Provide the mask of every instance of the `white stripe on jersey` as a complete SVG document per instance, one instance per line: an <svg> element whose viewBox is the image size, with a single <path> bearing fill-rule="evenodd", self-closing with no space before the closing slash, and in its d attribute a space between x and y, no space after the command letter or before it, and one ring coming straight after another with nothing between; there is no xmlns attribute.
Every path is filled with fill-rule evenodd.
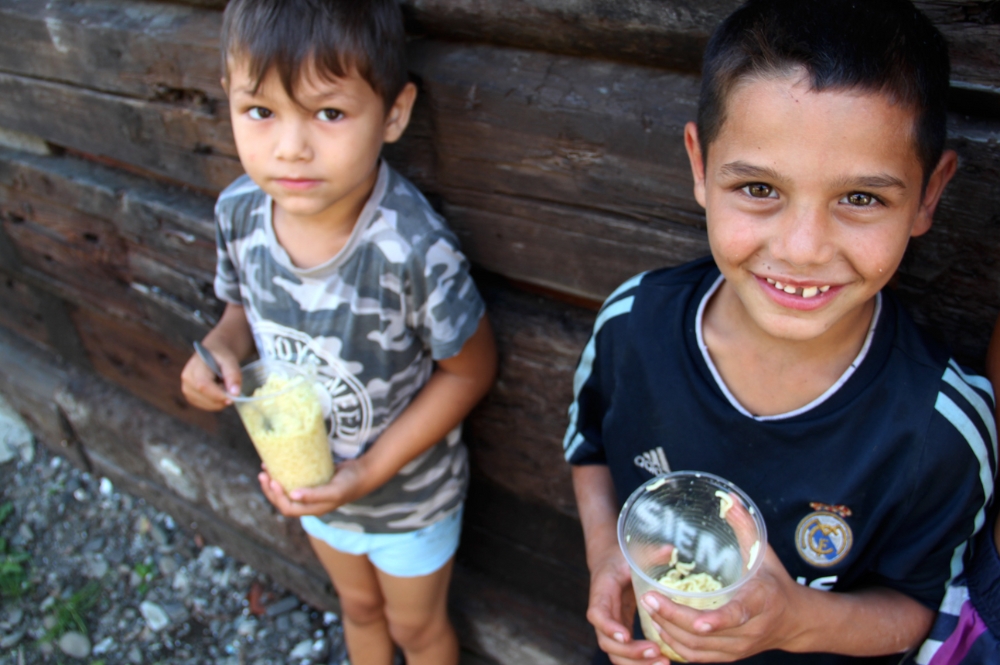
<svg viewBox="0 0 1000 665"><path fill-rule="evenodd" d="M996 400L992 385L988 379L982 376L966 374L956 362L954 359L950 359L949 364L959 375L966 382L983 391L988 393L995 404Z"/></svg>
<svg viewBox="0 0 1000 665"><path fill-rule="evenodd" d="M996 461L997 447L997 432L994 414L992 409L980 395L968 384L972 383L969 379L974 378L960 374L961 370L954 365L946 370L943 377L945 382L954 387L971 405L985 424L990 437L994 461Z"/></svg>
<svg viewBox="0 0 1000 665"><path fill-rule="evenodd" d="M595 322L593 332L583 352L577 369L574 376L574 400L569 409L569 416L570 420L563 443L566 460L570 459L580 445L584 442L584 438L578 432L578 406L577 402L582 387L590 377L596 353L596 336L605 323L613 317L630 312L632 306L634 302L634 295L605 306L600 312ZM643 272L631 278L619 286L605 301L608 302L638 285L647 273Z"/></svg>
<svg viewBox="0 0 1000 665"><path fill-rule="evenodd" d="M993 477L987 448L977 427L969 417L953 400L943 393L939 392L935 406L936 410L944 416L964 437L980 463L980 477L986 499L974 519L974 529L970 537L981 529L985 521L985 510L993 491ZM966 542L962 542L954 551L950 567L951 579L947 581L948 586L963 570L963 557L967 546ZM943 378L947 380L947 375L951 370L947 369Z"/></svg>
<svg viewBox="0 0 1000 665"><path fill-rule="evenodd" d="M918 665L927 665L942 646L943 642L937 640L927 639L923 644L919 652L915 658L915 663Z"/></svg>
<svg viewBox="0 0 1000 665"><path fill-rule="evenodd" d="M581 433L576 433L576 434L571 443L566 449L565 454L565 460L570 460L577 450L585 441L585 439Z"/></svg>
<svg viewBox="0 0 1000 665"><path fill-rule="evenodd" d="M950 398L943 393L939 392L935 406L936 410L944 416L964 437L980 463L980 478L986 498L992 496L993 488L993 477L987 447L977 427L964 411Z"/></svg>
<svg viewBox="0 0 1000 665"><path fill-rule="evenodd" d="M596 337L599 331L607 321L616 316L630 312L634 299L634 295L614 303L601 311L595 323L594 331L583 352L578 368L574 377L574 401L569 409L570 421L564 441L565 457L567 461L583 441L583 436L577 433L574 438L573 436L578 430L578 406L577 402L581 389L591 375L593 362L596 354Z"/></svg>
<svg viewBox="0 0 1000 665"><path fill-rule="evenodd" d="M590 376L594 359L596 355L596 336L605 323L613 317L630 312L634 299L634 295L614 303L603 309L598 316L594 326L594 331L581 357L580 363L574 378L574 398L578 397L580 391Z"/></svg>

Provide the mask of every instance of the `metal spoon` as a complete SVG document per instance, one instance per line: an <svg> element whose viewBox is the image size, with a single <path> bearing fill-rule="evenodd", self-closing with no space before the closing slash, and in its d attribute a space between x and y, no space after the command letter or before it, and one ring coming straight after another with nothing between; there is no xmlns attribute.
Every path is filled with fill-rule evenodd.
<svg viewBox="0 0 1000 665"><path fill-rule="evenodd" d="M199 341L194 341L193 344L195 351L208 367L219 379L224 380L222 371L214 357Z"/></svg>
<svg viewBox="0 0 1000 665"><path fill-rule="evenodd" d="M218 378L224 382L224 378L220 367L212 354L198 341L194 341L193 345L196 352L209 368ZM260 415L263 427L267 431L272 431L273 427L270 419L265 412L256 405L251 402L253 409Z"/></svg>

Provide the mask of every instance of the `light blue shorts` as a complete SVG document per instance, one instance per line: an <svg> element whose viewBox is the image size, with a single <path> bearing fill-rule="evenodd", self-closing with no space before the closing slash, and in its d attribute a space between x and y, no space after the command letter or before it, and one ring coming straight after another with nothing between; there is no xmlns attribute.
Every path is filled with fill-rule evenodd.
<svg viewBox="0 0 1000 665"><path fill-rule="evenodd" d="M424 528L411 532L382 534L356 532L329 526L314 516L300 517L302 528L311 536L324 542L336 550L353 555L366 555L373 565L382 571L395 577L415 577L428 575L442 568L451 558L457 550L460 537L463 506L447 517Z"/></svg>

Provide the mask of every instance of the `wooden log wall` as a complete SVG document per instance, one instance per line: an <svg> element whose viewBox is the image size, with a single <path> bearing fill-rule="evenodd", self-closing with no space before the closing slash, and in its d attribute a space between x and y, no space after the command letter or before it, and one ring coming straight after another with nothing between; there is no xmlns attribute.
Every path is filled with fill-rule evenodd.
<svg viewBox="0 0 1000 665"><path fill-rule="evenodd" d="M474 618L462 635L480 654L504 663L584 662L592 639L583 619L588 580L571 487L560 444L576 358L586 341L596 305L619 283L640 270L679 263L708 253L703 214L694 201L680 130L695 114L701 49L714 25L739 3L732 0L401 0L411 34L410 67L421 91L413 122L402 142L387 149L387 158L421 187L448 218L474 265L500 342L501 372L496 387L467 423L474 474L460 559L474 593L457 592L456 603ZM247 542L262 562L274 551L276 576L306 594L319 569L283 549L261 505L262 526L236 515L223 503L191 498L127 448L151 439L141 424L172 422L192 442L189 454L225 457L244 474L257 460L234 414L211 415L185 405L177 377L194 340L211 328L221 310L211 288L214 266L213 195L241 173L219 77L217 43L223 0L176 3L135 0L0 0L0 145L0 193L0 358L39 354L23 371L0 363L0 387L33 423L39 436L83 464L92 464L175 510L192 511L225 542ZM960 171L945 195L932 232L912 243L895 285L917 319L969 364L979 366L1000 302L1000 16L996 2L924 0L916 3L939 25L951 44L954 68L950 144L960 155ZM90 392L104 395L119 408L104 426L74 407ZM515 612L488 614L481 599L494 597L492 583L535 600L495 596ZM544 611L550 623L534 631L524 623L532 603L563 608ZM120 415L125 408L149 412L131 425ZM231 490L251 502L253 487Z"/></svg>

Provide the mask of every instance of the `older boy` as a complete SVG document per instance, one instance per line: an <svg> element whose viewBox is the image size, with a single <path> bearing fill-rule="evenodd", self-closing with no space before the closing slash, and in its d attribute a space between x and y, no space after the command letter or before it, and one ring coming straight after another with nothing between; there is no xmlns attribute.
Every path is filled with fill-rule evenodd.
<svg viewBox="0 0 1000 665"><path fill-rule="evenodd" d="M341 599L349 658L357 665L390 665L396 643L411 665L457 665L459 647L445 608L452 561L458 542L468 473L460 422L492 384L496 354L483 306L453 234L414 187L379 158L383 143L397 140L406 128L417 90L407 81L402 16L395 0L233 0L226 9L222 41L223 64L237 149L247 174L221 193L216 209L218 246L217 295L228 303L222 319L203 341L224 370L224 386L217 385L201 360L193 355L181 377L190 402L205 409L222 409L240 389L240 361L255 347L260 356L315 365L329 394L330 444L338 464L334 478L325 486L286 491L265 472L259 476L263 492L284 515L299 516Z"/></svg>
<svg viewBox="0 0 1000 665"><path fill-rule="evenodd" d="M603 650L618 664L667 662L652 642L632 637L633 600L628 570L614 535L618 509L634 488L655 474L687 468L711 472L733 481L755 499L768 525L769 541L763 567L732 602L715 611L698 612L650 592L639 599L660 626L662 640L691 662L816 663L883 662L916 646L926 633L949 580L961 572L965 542L981 527L991 494L996 442L990 385L984 378L969 375L922 337L885 286L899 265L909 238L928 231L941 193L957 167L955 153L943 150L948 69L946 45L932 25L905 0L751 0L719 26L707 49L698 119L684 131L698 202L705 207L712 257L679 268L642 274L625 283L606 301L580 361L566 439L592 576L588 615Z"/></svg>

